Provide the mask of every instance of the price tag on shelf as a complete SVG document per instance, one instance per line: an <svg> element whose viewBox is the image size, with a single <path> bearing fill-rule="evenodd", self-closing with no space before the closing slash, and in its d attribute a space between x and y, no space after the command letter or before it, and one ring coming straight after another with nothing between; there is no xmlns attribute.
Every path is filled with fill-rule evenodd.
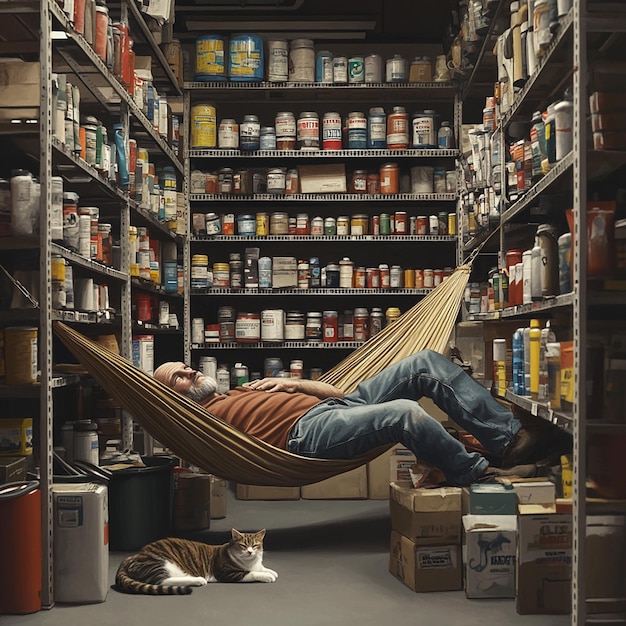
<svg viewBox="0 0 626 626"><path fill-rule="evenodd" d="M533 416L537 416L538 414L538 405L536 402L532 402L531 405L530 412Z"/></svg>

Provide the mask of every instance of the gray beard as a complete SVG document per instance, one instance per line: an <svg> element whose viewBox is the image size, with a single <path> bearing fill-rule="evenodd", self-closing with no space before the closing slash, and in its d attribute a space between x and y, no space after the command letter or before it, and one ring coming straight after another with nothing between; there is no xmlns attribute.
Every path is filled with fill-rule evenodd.
<svg viewBox="0 0 626 626"><path fill-rule="evenodd" d="M217 388L217 380L211 377L204 377L201 383L197 384L194 382L193 386L191 386L187 394L190 399L196 402L201 403L207 399L210 396L216 392Z"/></svg>

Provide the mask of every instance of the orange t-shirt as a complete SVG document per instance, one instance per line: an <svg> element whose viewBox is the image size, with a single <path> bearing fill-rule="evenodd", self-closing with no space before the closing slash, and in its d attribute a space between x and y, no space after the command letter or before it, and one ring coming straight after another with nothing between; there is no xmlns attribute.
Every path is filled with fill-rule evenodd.
<svg viewBox="0 0 626 626"><path fill-rule="evenodd" d="M242 432L256 437L279 448L285 449L289 432L299 418L311 408L320 402L319 398L302 393L270 392L254 390L244 387L237 387L224 395L216 395L202 405L211 413Z"/></svg>

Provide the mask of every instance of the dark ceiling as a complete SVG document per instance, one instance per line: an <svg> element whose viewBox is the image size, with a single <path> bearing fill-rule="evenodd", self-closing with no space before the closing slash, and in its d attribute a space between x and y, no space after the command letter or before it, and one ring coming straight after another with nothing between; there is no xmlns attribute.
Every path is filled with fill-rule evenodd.
<svg viewBox="0 0 626 626"><path fill-rule="evenodd" d="M358 39L370 43L405 43L442 44L449 36L452 8L459 6L457 0L219 0L176 0L176 13L175 30L179 39L189 41L200 34L220 30L220 22L234 23L255 22L258 31L270 31L277 25L286 38L295 38L302 32L315 32L317 41L325 40L320 31L324 30L322 22L342 22L334 25L335 31L327 30L328 39L338 40L341 32L353 34L343 39ZM294 24L293 28L280 24L282 21Z"/></svg>

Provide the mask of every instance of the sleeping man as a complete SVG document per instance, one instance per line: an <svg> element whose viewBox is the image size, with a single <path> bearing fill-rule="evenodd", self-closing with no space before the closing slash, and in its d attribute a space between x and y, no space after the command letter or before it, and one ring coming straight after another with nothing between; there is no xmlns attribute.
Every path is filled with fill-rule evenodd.
<svg viewBox="0 0 626 626"><path fill-rule="evenodd" d="M224 394L216 394L217 382L180 362L166 362L153 372L156 379L200 404L210 412L242 432L300 456L333 459L349 459L388 444L403 444L419 458L442 471L448 484L462 486L477 482L492 482L500 476L530 477L540 475L545 468L537 462L571 451L570 435L547 422L531 427L522 426L521 421L461 368L436 352L425 350L401 360L359 384L356 390L348 394L327 383L295 378L266 378L249 382ZM470 452L435 419L423 410L416 401L427 396L456 423L476 438L495 460L491 463L478 452Z"/></svg>

